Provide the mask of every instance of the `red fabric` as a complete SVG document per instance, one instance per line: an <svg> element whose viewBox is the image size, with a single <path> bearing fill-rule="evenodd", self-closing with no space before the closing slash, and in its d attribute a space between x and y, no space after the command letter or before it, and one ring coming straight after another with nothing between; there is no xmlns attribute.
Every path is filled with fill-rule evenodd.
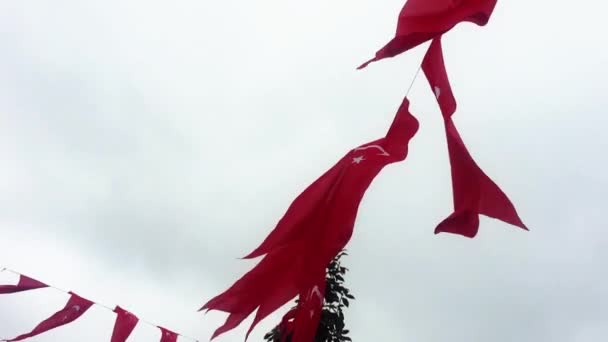
<svg viewBox="0 0 608 342"><path fill-rule="evenodd" d="M405 98L386 136L353 149L307 188L294 200L275 228L260 245L244 258L254 258L265 254L274 249L300 238L305 235L311 235L311 227L315 225L315 220L324 221L328 212L330 213L341 207L346 211L341 213L339 220L345 217L351 225L354 220L359 203L365 191L382 168L388 164L404 160L408 152L408 143L418 129L418 122L408 111L409 101ZM362 157L358 164L357 160Z"/></svg>
<svg viewBox="0 0 608 342"><path fill-rule="evenodd" d="M113 310L117 315L111 339L111 342L125 342L132 332L136 326L139 320L136 316L118 306Z"/></svg>
<svg viewBox="0 0 608 342"><path fill-rule="evenodd" d="M295 317L297 308L293 308L285 314L279 324L279 328L280 336L279 341L282 342L286 342L289 337L292 333L294 327L293 320Z"/></svg>
<svg viewBox="0 0 608 342"><path fill-rule="evenodd" d="M300 342L313 341L319 326L324 302L326 281L325 274L319 273L317 281L303 293L300 293L298 305L286 313L283 317L279 325L280 337L280 342L285 342L289 338L291 342L298 341Z"/></svg>
<svg viewBox="0 0 608 342"><path fill-rule="evenodd" d="M19 280L17 285L0 285L0 294L8 294L20 292L37 289L48 287L49 286L37 280L28 277L20 274Z"/></svg>
<svg viewBox="0 0 608 342"><path fill-rule="evenodd" d="M451 167L454 208L454 212L439 224L436 228L435 233L445 232L457 234L472 238L477 235L479 223L479 214L494 218L527 230L517 213L515 208L509 199L499 187L487 176L475 162L469 153L452 120L452 116L456 110L456 103L449 82L443 58L440 36L431 43L422 64L423 70L439 104L444 120Z"/></svg>
<svg viewBox="0 0 608 342"><path fill-rule="evenodd" d="M331 168L296 198L275 228L261 244L247 258L265 255L261 262L224 292L207 302L201 309L225 311L229 314L226 323L213 334L213 338L237 326L257 308L256 316L249 331L253 329L256 324L299 294L302 298L319 279L324 279L326 268L330 261L350 240L360 202L365 192L375 177L386 165L404 160L408 152L408 144L418 130L418 122L408 111L409 101L405 98L396 115L394 120L385 137L360 146L351 150Z"/></svg>
<svg viewBox="0 0 608 342"><path fill-rule="evenodd" d="M293 325L291 342L303 342L314 341L321 317L324 302L325 288L326 283L324 273L323 276L318 278L317 282L307 291L299 296L300 301L296 309Z"/></svg>
<svg viewBox="0 0 608 342"><path fill-rule="evenodd" d="M160 342L176 342L178 337L178 335L174 332L162 327L158 327L161 331L161 338Z"/></svg>
<svg viewBox="0 0 608 342"><path fill-rule="evenodd" d="M460 22L471 22L482 27L487 24L496 4L496 0L407 0L399 16L395 37L377 52L375 57L361 65L359 70L371 63L386 58L393 57L409 50L450 30Z"/></svg>
<svg viewBox="0 0 608 342"><path fill-rule="evenodd" d="M71 323L83 315L94 303L75 294L70 292L71 296L65 307L48 318L39 324L29 333L21 335L12 339L6 340L10 342L23 340L43 333L58 327Z"/></svg>

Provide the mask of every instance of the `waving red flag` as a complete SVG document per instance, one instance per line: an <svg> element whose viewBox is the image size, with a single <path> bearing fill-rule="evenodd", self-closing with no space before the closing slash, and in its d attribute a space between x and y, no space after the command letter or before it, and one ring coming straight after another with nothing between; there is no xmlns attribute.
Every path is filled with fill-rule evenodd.
<svg viewBox="0 0 608 342"><path fill-rule="evenodd" d="M452 116L456 109L456 103L449 82L444 63L440 36L431 43L422 64L423 70L440 106L444 120L451 167L453 191L454 212L437 226L435 233L445 232L457 234L472 238L477 234L479 223L479 214L494 218L527 230L517 213L515 208L509 199L504 193L478 166L469 153L452 120Z"/></svg>
<svg viewBox="0 0 608 342"><path fill-rule="evenodd" d="M289 335L291 336L290 342L296 342L314 341L319 324L323 308L326 282L325 277L321 277L312 288L299 296L299 301L298 305L295 309L293 322L291 329L281 333L286 340Z"/></svg>
<svg viewBox="0 0 608 342"><path fill-rule="evenodd" d="M132 332L136 326L139 320L136 316L118 306L113 310L117 315L111 339L111 342L125 342Z"/></svg>
<svg viewBox="0 0 608 342"><path fill-rule="evenodd" d="M407 0L399 16L395 37L376 53L375 57L365 63L358 68L362 69L372 62L386 58L393 57L409 50L450 30L460 22L471 22L483 27L487 24L496 4L496 0Z"/></svg>
<svg viewBox="0 0 608 342"><path fill-rule="evenodd" d="M177 342L178 335L174 332L162 327L158 327L161 331L161 338L160 342Z"/></svg>
<svg viewBox="0 0 608 342"><path fill-rule="evenodd" d="M418 121L408 112L409 102L405 97L385 137L360 146L351 150L330 169L296 198L276 227L262 243L262 244L246 257L250 258L265 255L261 262L224 292L207 302L201 309L225 311L230 314L223 326L217 329L212 338L236 327L257 308L257 313L249 332L263 319L299 294L301 299L318 284L319 279L324 279L327 265L347 243L351 237L360 201L373 180L385 166L405 159L408 153L408 144L418 130Z"/></svg>
<svg viewBox="0 0 608 342"><path fill-rule="evenodd" d="M17 285L0 285L0 294L9 294L26 291L48 287L49 286L37 280L28 277L24 275L20 275L19 280Z"/></svg>
<svg viewBox="0 0 608 342"><path fill-rule="evenodd" d="M292 203L285 214L260 246L244 258L254 258L262 255L289 242L311 234L311 227L315 225L315 220L324 220L328 212L343 206L346 211L340 213L348 219L349 224L353 225L359 203L367 188L385 165L404 160L407 156L409 140L413 137L418 128L418 121L408 112L409 102L405 97L391 126L385 137L360 146L350 151L332 167L302 192Z"/></svg>
<svg viewBox="0 0 608 342"><path fill-rule="evenodd" d="M58 327L65 325L74 321L83 315L94 303L75 294L70 292L71 297L63 309L55 313L50 317L39 324L29 333L21 335L12 339L5 340L9 342L16 341L20 341L43 333Z"/></svg>

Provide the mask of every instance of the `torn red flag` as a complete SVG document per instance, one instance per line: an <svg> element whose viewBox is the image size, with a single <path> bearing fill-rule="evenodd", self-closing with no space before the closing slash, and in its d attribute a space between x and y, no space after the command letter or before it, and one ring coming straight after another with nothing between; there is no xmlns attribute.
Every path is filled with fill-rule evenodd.
<svg viewBox="0 0 608 342"><path fill-rule="evenodd" d="M299 294L301 295L311 290L319 279L324 278L327 265L347 243L351 237L360 201L373 180L385 166L405 159L408 153L408 144L418 130L418 121L409 113L409 101L405 97L385 137L360 146L351 150L330 169L297 197L271 233L247 258L252 258L265 255L261 262L224 292L207 302L201 309L225 311L230 314L224 325L217 329L212 338L236 327L253 312L258 310L249 332L254 328L256 324Z"/></svg>
<svg viewBox="0 0 608 342"><path fill-rule="evenodd" d="M26 291L48 287L49 286L37 280L28 277L24 275L19 275L19 279L18 284L14 285L0 285L0 294L9 294Z"/></svg>
<svg viewBox="0 0 608 342"><path fill-rule="evenodd" d="M472 238L477 234L480 214L500 220L504 222L527 230L517 213L515 208L509 199L499 187L479 167L469 153L452 120L452 116L456 110L456 103L449 82L443 58L441 43L441 36L433 40L423 60L422 67L430 86L434 93L441 110L444 119L451 169L453 192L454 212L436 227L435 233L445 232L457 234Z"/></svg>
<svg viewBox="0 0 608 342"><path fill-rule="evenodd" d="M158 328L160 329L161 333L161 338L160 342L177 342L178 335L174 332L167 329L159 326Z"/></svg>
<svg viewBox="0 0 608 342"><path fill-rule="evenodd" d="M135 315L125 310L119 306L115 307L114 311L117 315L111 339L111 342L125 342L135 328L139 320Z"/></svg>
<svg viewBox="0 0 608 342"><path fill-rule="evenodd" d="M450 30L460 22L471 22L482 27L487 24L496 4L496 0L407 0L399 15L395 37L377 52L375 57L361 65L359 70L371 63L383 59L393 57L409 50Z"/></svg>
<svg viewBox="0 0 608 342"><path fill-rule="evenodd" d="M295 317L297 308L293 308L285 314L282 318L278 326L279 332L279 342L284 342L291 341L292 334L294 325L293 320Z"/></svg>
<svg viewBox="0 0 608 342"><path fill-rule="evenodd" d="M414 136L418 128L418 122L409 112L409 100L405 97L385 137L360 146L350 151L332 167L302 192L292 203L277 225L257 248L245 257L249 259L258 257L289 242L311 234L311 227L315 225L315 220L324 220L328 212L333 212L341 207L345 210L339 215L346 217L349 225L353 225L360 200L375 177L386 165L404 160L407 156L409 140Z"/></svg>
<svg viewBox="0 0 608 342"><path fill-rule="evenodd" d="M324 275L307 291L299 295L299 302L293 314L293 321L290 330L285 331L282 336L285 340L289 336L291 342L299 342L314 341L320 322L324 301L326 281Z"/></svg>
<svg viewBox="0 0 608 342"><path fill-rule="evenodd" d="M7 342L20 341L38 335L53 329L70 323L82 316L94 303L71 292L68 292L71 296L65 307L48 318L39 324L29 333L21 335L12 339L6 340Z"/></svg>

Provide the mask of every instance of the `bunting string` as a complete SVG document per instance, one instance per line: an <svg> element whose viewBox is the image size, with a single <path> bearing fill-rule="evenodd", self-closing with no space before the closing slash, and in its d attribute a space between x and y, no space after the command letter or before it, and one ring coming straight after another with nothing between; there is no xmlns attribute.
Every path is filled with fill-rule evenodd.
<svg viewBox="0 0 608 342"><path fill-rule="evenodd" d="M409 94L422 68L422 65L420 64L416 72L413 77L411 82L406 92L405 96L406 98Z"/></svg>
<svg viewBox="0 0 608 342"><path fill-rule="evenodd" d="M147 325L157 329L162 328L160 326L138 316L138 323L143 323ZM8 272L18 276L23 276L28 277L21 273L6 267L2 267L0 270L0 273L4 272ZM56 291L69 295L71 294L70 291L65 290L49 284L45 282L46 287L50 288ZM115 314L115 310L108 306L101 303L95 301L91 301L94 305L105 309ZM184 334L175 332L176 335L182 338L196 342L199 342L199 340ZM1 341L7 341L7 339L2 339Z"/></svg>

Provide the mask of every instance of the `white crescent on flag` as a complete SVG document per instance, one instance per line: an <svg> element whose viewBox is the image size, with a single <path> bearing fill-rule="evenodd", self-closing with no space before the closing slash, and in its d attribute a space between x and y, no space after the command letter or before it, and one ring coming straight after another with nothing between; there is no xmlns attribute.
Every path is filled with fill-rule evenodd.
<svg viewBox="0 0 608 342"><path fill-rule="evenodd" d="M382 146L373 144L374 145L369 145L356 148L355 147L355 151L364 150L371 149L369 148L374 148L378 149L381 153L379 155L387 156L391 156L390 155Z"/></svg>

